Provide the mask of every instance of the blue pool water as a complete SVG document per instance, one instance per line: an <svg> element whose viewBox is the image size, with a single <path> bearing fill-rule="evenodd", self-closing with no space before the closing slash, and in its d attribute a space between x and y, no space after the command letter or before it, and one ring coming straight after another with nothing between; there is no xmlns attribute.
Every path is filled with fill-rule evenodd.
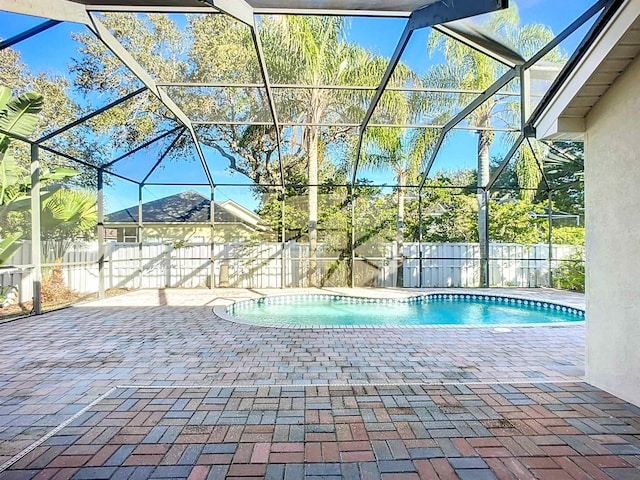
<svg viewBox="0 0 640 480"><path fill-rule="evenodd" d="M432 294L408 299L373 299L326 295L303 295L270 297L238 302L227 309L227 313L245 321L256 324L284 326L408 326L431 325L482 325L489 326L531 324L553 324L584 321L584 312L577 309L545 302L504 297L460 294Z"/></svg>

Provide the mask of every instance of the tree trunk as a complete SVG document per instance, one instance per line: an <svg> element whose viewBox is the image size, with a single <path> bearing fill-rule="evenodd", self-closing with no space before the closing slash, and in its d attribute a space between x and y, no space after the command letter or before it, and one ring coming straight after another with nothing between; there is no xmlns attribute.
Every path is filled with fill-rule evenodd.
<svg viewBox="0 0 640 480"><path fill-rule="evenodd" d="M406 177L406 173L403 171L398 174L398 180L399 184L397 194L397 203L398 207L397 214L397 224L396 231L397 235L396 239L397 249L397 272L396 279L397 277L396 286L399 287L403 287L404 285L403 271L404 267L404 253L403 249L404 245L404 211L405 197Z"/></svg>
<svg viewBox="0 0 640 480"><path fill-rule="evenodd" d="M309 256L308 285L313 288L318 286L317 277L317 225L318 203L318 132L316 126L310 126L308 132L308 229L309 245L310 249Z"/></svg>
<svg viewBox="0 0 640 480"><path fill-rule="evenodd" d="M489 251L488 226L488 213L487 196L484 188L488 184L489 178L489 149L492 138L490 133L486 131L478 131L478 164L477 168L478 172L477 184L478 220L478 233L480 252L480 287L489 287L488 255Z"/></svg>

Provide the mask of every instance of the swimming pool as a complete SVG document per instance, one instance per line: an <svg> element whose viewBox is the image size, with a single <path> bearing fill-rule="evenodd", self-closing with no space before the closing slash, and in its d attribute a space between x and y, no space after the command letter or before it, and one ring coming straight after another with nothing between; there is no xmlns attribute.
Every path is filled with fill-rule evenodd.
<svg viewBox="0 0 640 480"><path fill-rule="evenodd" d="M258 325L301 328L310 327L337 327L341 326L356 327L477 326L556 325L584 321L584 312L579 309L543 301L501 296L465 294L430 294L407 298L396 299L364 298L336 295L307 294L274 296L236 302L224 311L231 319Z"/></svg>

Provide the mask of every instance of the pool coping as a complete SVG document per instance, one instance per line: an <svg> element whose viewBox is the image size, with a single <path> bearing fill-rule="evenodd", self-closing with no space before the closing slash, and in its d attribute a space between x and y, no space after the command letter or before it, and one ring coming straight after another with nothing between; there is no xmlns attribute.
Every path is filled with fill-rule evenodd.
<svg viewBox="0 0 640 480"><path fill-rule="evenodd" d="M269 295L264 295L256 299L239 299L228 305L212 307L213 313L221 319L234 323L258 327L301 330L318 329L413 329L490 329L495 333L510 333L514 329L544 327L561 328L584 325L586 320L575 320L570 322L554 323L543 323L476 325L463 324L441 325L305 325L298 324L286 325L275 323L256 323L230 314L227 310L238 304L252 304L266 299L287 297L303 299L309 299L329 297L334 298L345 298L357 300L361 303L384 303L388 304L403 303L413 303L433 297L437 300L458 298L488 300L512 303L529 306L530 305L556 310L561 309L571 310L573 314L584 317L586 310L562 302L557 300L553 301L534 299L510 293L509 295L499 295L487 292L479 293L454 293L435 292L431 293L421 293L399 298L384 298L355 295L314 293L300 293Z"/></svg>

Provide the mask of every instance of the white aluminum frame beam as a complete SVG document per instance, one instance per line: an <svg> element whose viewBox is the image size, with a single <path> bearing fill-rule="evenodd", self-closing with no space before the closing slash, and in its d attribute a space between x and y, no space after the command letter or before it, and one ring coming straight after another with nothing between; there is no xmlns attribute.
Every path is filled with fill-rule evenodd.
<svg viewBox="0 0 640 480"><path fill-rule="evenodd" d="M497 80L482 94L475 99L444 126L437 141L436 145L422 174L420 189L423 187L434 163L437 155L444 140L445 135L492 96L516 77L516 69L510 69ZM489 129L493 131L497 130L493 128ZM479 129L474 127L475 131Z"/></svg>
<svg viewBox="0 0 640 480"><path fill-rule="evenodd" d="M36 143L41 143L51 139L56 136L61 134L68 130L85 122L96 116L101 114L114 107L129 100L134 97L146 91L147 87L142 87L134 91L82 117L65 125L62 127L39 138Z"/></svg>
<svg viewBox="0 0 640 480"><path fill-rule="evenodd" d="M116 5L96 4L86 5L86 10L90 12L109 13L148 13L181 14L204 14L219 13L217 12L212 12L210 6L205 5L201 6L167 6L145 5Z"/></svg>
<svg viewBox="0 0 640 480"><path fill-rule="evenodd" d="M609 0L600 0L575 20L561 32L557 35L552 40L525 63L525 68L529 68L540 60L563 41L572 34L586 22L606 6Z"/></svg>
<svg viewBox="0 0 640 480"><path fill-rule="evenodd" d="M281 131L274 99L261 41L259 36L253 7L248 4L245 0L205 0L218 10L234 18L249 27L254 45L260 68L260 72L264 83L263 87L266 92L269 107L276 133L276 142L281 182L283 189L285 185L285 178L281 147Z"/></svg>
<svg viewBox="0 0 640 480"><path fill-rule="evenodd" d="M215 9L232 17L243 23L253 29L255 28L254 9L246 1L242 0L204 0L208 3L212 5Z"/></svg>
<svg viewBox="0 0 640 480"><path fill-rule="evenodd" d="M260 89L265 88L265 83L237 83L215 82L157 82L157 86L164 87L187 88L241 88ZM286 84L270 84L271 90L280 89L307 89L359 91L373 91L377 90L378 86L350 85L332 85ZM423 93L442 93L465 94L482 94L483 90L462 89L431 87L387 87L386 91L412 92ZM508 96L519 96L518 92L512 92L504 91L496 93L499 95Z"/></svg>
<svg viewBox="0 0 640 480"><path fill-rule="evenodd" d="M356 183L358 167L360 160L364 133L375 110L408 43L414 31L424 28L501 9L508 8L508 0L460 0L456 2L450 2L446 0L439 0L411 13L408 21L403 31L385 72L360 126L357 148L352 177L352 185Z"/></svg>
<svg viewBox="0 0 640 480"><path fill-rule="evenodd" d="M113 54L139 78L142 82L185 127L190 128L191 124L190 120L178 106L166 94L156 83L149 73L139 64L131 54L94 14L89 14L90 20L88 26L93 32Z"/></svg>
<svg viewBox="0 0 640 480"><path fill-rule="evenodd" d="M443 24L434 26L433 28L443 34L455 39L473 49L478 51L499 62L511 68L525 63L525 60L521 57L519 53L511 49L497 41L486 37L486 45L474 40L456 29L454 25ZM499 53L499 50L509 50L510 58ZM494 44L495 49L488 45L488 43Z"/></svg>
<svg viewBox="0 0 640 480"><path fill-rule="evenodd" d="M63 21L88 25L89 19L86 7L81 4L64 0L0 0L0 10L54 20Z"/></svg>
<svg viewBox="0 0 640 480"><path fill-rule="evenodd" d="M102 169L107 169L117 163L146 148L147 148L160 140L175 133L179 131L182 127L178 126L159 135L154 138L149 140L111 161L105 164L98 167Z"/></svg>
<svg viewBox="0 0 640 480"><path fill-rule="evenodd" d="M213 183L211 174L191 122L189 118L155 81L149 74L135 59L94 14L90 13L84 5L66 0L0 0L0 10L55 20L72 22L86 25L96 36L158 99L190 132L192 138L195 143L198 155L205 173L212 187ZM231 0L225 0L226 3L231 3Z"/></svg>
<svg viewBox="0 0 640 480"><path fill-rule="evenodd" d="M260 38L257 32L257 26L254 21L251 31L258 58L267 96L270 111L273 121L276 133L277 151L282 186L284 191L285 185L285 178L281 147L281 127L279 122L276 108L272 89L270 83L268 72Z"/></svg>
<svg viewBox="0 0 640 480"><path fill-rule="evenodd" d="M621 20L625 25L629 25L637 16L632 11L623 16L619 10L624 4L637 11L638 3L621 0L601 0L565 29L567 36L598 11L603 7L601 12L573 55L565 65L532 114L528 126L528 134L532 136L550 138L560 136L582 137L585 131L584 118L568 117L562 116L562 111L568 99L572 98L581 82L572 81L576 78L588 78L600 63L599 59L606 55L606 50L611 47L602 42L603 30L614 27L616 20ZM595 56L588 61L584 63L585 56ZM565 34L564 30L560 35Z"/></svg>
<svg viewBox="0 0 640 480"><path fill-rule="evenodd" d="M269 126L273 125L273 122L265 121L232 121L213 120L209 121L193 121L194 126L227 126L240 125ZM331 128L345 128L350 129L359 127L360 123L332 123L310 122L303 122L283 122L279 125L286 127L313 126ZM372 123L368 125L372 127L389 128L422 129L428 128L435 129L442 129L446 125L438 124L392 124ZM450 129L452 130L492 131L497 132L520 132L521 128L487 127L475 127L477 126L456 125Z"/></svg>
<svg viewBox="0 0 640 480"><path fill-rule="evenodd" d="M193 140L195 142L198 155L205 173L213 187L212 177L191 122L187 115L180 108L166 93L163 89L159 87L151 76L135 59L126 49L94 14L89 14L90 22L88 26L94 33L116 57L126 65L134 74L160 101L190 132Z"/></svg>
<svg viewBox="0 0 640 480"><path fill-rule="evenodd" d="M524 141L525 137L524 134L521 133L518 137L497 168L490 177L490 178L485 188L487 191L492 189L495 183L515 154Z"/></svg>

